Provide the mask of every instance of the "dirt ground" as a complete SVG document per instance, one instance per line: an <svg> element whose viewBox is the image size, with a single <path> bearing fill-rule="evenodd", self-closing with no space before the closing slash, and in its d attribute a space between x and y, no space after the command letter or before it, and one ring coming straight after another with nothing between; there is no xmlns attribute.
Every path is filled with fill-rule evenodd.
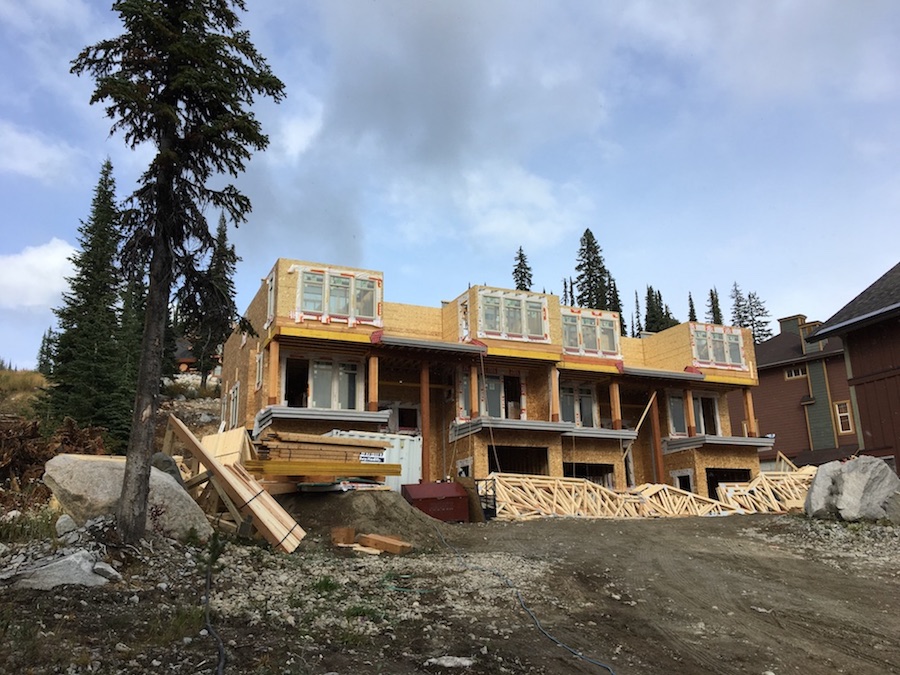
<svg viewBox="0 0 900 675"><path fill-rule="evenodd" d="M310 534L292 556L273 553L263 546L228 543L213 567L209 622L221 639L226 673L611 673L618 675L787 674L844 673L882 675L900 671L900 527L818 522L795 516L741 516L630 521L561 519L458 525L441 524L410 508L394 493L294 496L287 504ZM204 627L203 606L208 549L158 539L139 552L107 546L108 558L118 566L125 580L98 588L61 587L45 593L0 587L0 673L216 673L218 644ZM359 531L399 535L417 544L413 554L370 556L333 549L328 534L334 525L353 525ZM23 548L13 545L0 558L0 565Z"/></svg>

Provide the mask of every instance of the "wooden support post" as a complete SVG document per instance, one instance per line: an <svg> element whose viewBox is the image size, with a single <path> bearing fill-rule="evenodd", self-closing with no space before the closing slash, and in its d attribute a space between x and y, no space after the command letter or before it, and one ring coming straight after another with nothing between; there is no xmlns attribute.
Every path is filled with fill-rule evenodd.
<svg viewBox="0 0 900 675"><path fill-rule="evenodd" d="M470 418L474 419L480 416L480 392L478 384L478 371L477 364L471 364L470 369L469 383L470 391Z"/></svg>
<svg viewBox="0 0 900 675"><path fill-rule="evenodd" d="M745 418L747 422L747 437L757 437L759 433L756 422L755 414L752 396L751 389L747 387L743 389L744 409Z"/></svg>
<svg viewBox="0 0 900 675"><path fill-rule="evenodd" d="M279 380L280 361L279 352L279 343L274 339L269 342L267 347L268 355L268 382L267 387L268 395L267 400L269 405L277 405L281 403Z"/></svg>
<svg viewBox="0 0 900 675"><path fill-rule="evenodd" d="M366 407L367 411L374 412L378 410L379 390L378 382L379 374L379 367L378 356L370 354L368 362L367 402Z"/></svg>
<svg viewBox="0 0 900 675"><path fill-rule="evenodd" d="M550 385L551 389L550 410L550 421L555 422L560 422L560 402L559 379L559 371L555 365L550 365Z"/></svg>
<svg viewBox="0 0 900 675"><path fill-rule="evenodd" d="M423 361L421 365L420 384L420 404L421 422L422 452L422 477L423 481L427 482L431 480L430 452L430 375L428 362Z"/></svg>
<svg viewBox="0 0 900 675"><path fill-rule="evenodd" d="M665 483L663 472L663 458L658 401L654 395L651 402L651 409L650 414L651 420L652 440L655 471L655 482L661 484Z"/></svg>
<svg viewBox="0 0 900 675"><path fill-rule="evenodd" d="M696 421L693 402L692 391L691 389L685 389L683 392L683 404L688 436L692 437L696 436Z"/></svg>
<svg viewBox="0 0 900 675"><path fill-rule="evenodd" d="M611 408L612 422L612 427L614 430L618 430L622 429L622 423L621 402L619 384L616 380L610 381L609 390Z"/></svg>

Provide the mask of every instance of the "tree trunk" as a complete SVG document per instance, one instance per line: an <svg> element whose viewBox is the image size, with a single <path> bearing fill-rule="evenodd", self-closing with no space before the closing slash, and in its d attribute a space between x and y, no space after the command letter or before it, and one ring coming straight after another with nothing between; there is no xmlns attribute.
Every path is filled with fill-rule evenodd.
<svg viewBox="0 0 900 675"><path fill-rule="evenodd" d="M122 490L117 515L117 529L124 542L134 544L138 543L145 532L149 489L150 464L154 449L154 442L169 299L172 285L172 258L162 228L157 227L150 267L147 303L131 433L129 440Z"/></svg>

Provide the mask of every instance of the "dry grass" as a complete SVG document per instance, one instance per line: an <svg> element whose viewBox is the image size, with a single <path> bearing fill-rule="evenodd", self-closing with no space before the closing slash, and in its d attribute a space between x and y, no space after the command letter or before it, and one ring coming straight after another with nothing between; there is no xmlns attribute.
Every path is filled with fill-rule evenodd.
<svg viewBox="0 0 900 675"><path fill-rule="evenodd" d="M13 370L0 368L0 414L18 415L27 417L31 415L33 411L32 407L36 396L47 383L46 379L40 372L27 370Z"/></svg>

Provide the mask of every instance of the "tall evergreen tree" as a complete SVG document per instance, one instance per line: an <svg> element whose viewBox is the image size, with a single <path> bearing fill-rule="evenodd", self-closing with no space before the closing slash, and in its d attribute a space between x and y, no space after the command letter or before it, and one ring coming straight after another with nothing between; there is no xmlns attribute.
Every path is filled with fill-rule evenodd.
<svg viewBox="0 0 900 675"><path fill-rule="evenodd" d="M608 296L607 307L609 311L617 312L619 314L620 322L620 329L621 335L626 336L628 333L626 323L623 316L621 299L614 279L610 276L608 276Z"/></svg>
<svg viewBox="0 0 900 675"><path fill-rule="evenodd" d="M733 326L744 327L748 327L749 318L748 315L747 300L736 281L734 283L730 295L732 302L732 307L731 320Z"/></svg>
<svg viewBox="0 0 900 675"><path fill-rule="evenodd" d="M691 293L689 291L688 302L689 300L688 315L688 321L693 322L697 322L697 316L696 311L692 297Z"/></svg>
<svg viewBox="0 0 900 675"><path fill-rule="evenodd" d="M532 281L532 271L528 263L522 247L520 245L515 257L515 265L513 271L513 278L516 290L527 291L531 291Z"/></svg>
<svg viewBox="0 0 900 675"><path fill-rule="evenodd" d="M126 543L137 543L145 531L150 468L170 294L179 278L188 289L204 283L197 264L214 245L204 213L208 205L224 211L231 222L242 223L250 210L250 201L231 184L214 190L206 182L224 175L239 176L253 152L267 148L268 140L249 107L259 95L282 100L284 87L251 42L247 31L239 29L240 21L235 10L244 10L243 0L120 0L113 5L126 30L122 35L85 48L73 62L72 73L91 75L96 81L91 103L105 102L113 132L122 131L126 144L133 149L146 143L157 151L131 198L123 228L126 238L122 260L127 269L148 269L147 303L133 419L122 491L117 516L117 529Z"/></svg>
<svg viewBox="0 0 900 675"><path fill-rule="evenodd" d="M578 273L576 277L577 294L575 298L578 306L604 310L607 309L608 292L607 285L608 272L603 259L601 249L590 229L586 229L580 240L580 245L577 257L576 269Z"/></svg>
<svg viewBox="0 0 900 675"><path fill-rule="evenodd" d="M710 290L707 304L706 321L713 324L722 325L724 320L720 306L718 294L716 288L714 287Z"/></svg>
<svg viewBox="0 0 900 675"><path fill-rule="evenodd" d="M640 337L644 330L641 317L641 311L638 293L635 289L635 308L633 326L632 337Z"/></svg>
<svg viewBox="0 0 900 675"><path fill-rule="evenodd" d="M123 407L127 411L131 404L115 394L118 390L120 353L116 307L119 284L119 273L115 263L119 241L118 231L120 214L115 203L115 184L110 160L105 160L92 202L90 217L80 226L78 240L81 249L73 255L74 276L68 279L70 289L63 294L63 305L55 311L58 321L58 335L55 341L51 386L48 395L48 411L50 419L57 422L68 415L80 424L105 427L110 431L114 445L127 441L127 426L124 430L117 422L121 419Z"/></svg>
<svg viewBox="0 0 900 675"><path fill-rule="evenodd" d="M769 325L769 321L770 315L763 302L755 292L749 292L746 297L747 326L751 331L753 337L754 343L758 344L772 337L772 331Z"/></svg>
<svg viewBox="0 0 900 675"><path fill-rule="evenodd" d="M208 269L204 272L204 284L194 288L194 292L203 292L205 295L192 298L185 295L187 288L179 292L179 306L188 310L180 316L182 334L190 343L193 355L197 360L196 365L201 375L201 388L205 388L209 372L216 366L222 345L231 333L237 312L233 279L238 258L232 245L228 244L226 220L222 213L218 224L216 237Z"/></svg>
<svg viewBox="0 0 900 675"><path fill-rule="evenodd" d="M661 292L656 290L651 286L648 286L647 290L645 310L645 330L652 332L658 332L678 324L678 322L672 314L670 308L663 301Z"/></svg>
<svg viewBox="0 0 900 675"><path fill-rule="evenodd" d="M49 377L52 373L54 357L55 333L52 328L48 328L43 335L37 358L37 370L46 377Z"/></svg>

